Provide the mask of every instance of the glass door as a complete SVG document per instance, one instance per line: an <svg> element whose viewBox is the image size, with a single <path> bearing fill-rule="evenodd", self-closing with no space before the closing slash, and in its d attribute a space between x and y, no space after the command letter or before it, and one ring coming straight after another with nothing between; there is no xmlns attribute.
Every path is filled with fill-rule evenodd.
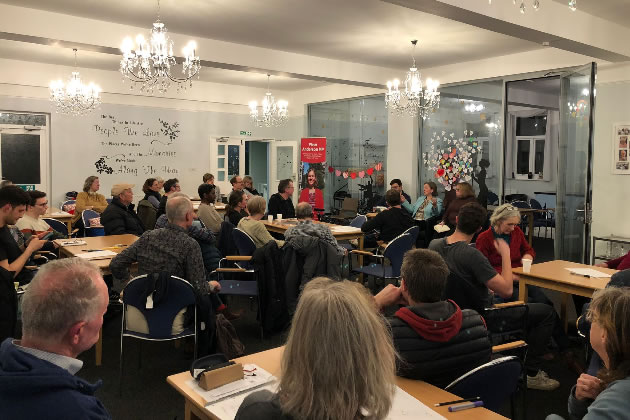
<svg viewBox="0 0 630 420"><path fill-rule="evenodd" d="M588 261L591 216L592 184L592 165L595 94L594 88L596 69L596 63L591 63L561 75L560 120L558 158L558 170L557 199L555 212L556 224L555 257L559 259L584 263Z"/></svg>
<svg viewBox="0 0 630 420"><path fill-rule="evenodd" d="M244 176L245 172L245 149L243 140L225 137L219 138L210 138L210 172L215 175L215 183L220 189L222 195L227 197L231 191L232 187L229 181L233 176L237 175Z"/></svg>
<svg viewBox="0 0 630 420"><path fill-rule="evenodd" d="M269 190L270 195L276 193L279 182L284 179L292 179L294 184L294 191L293 198L294 204L297 203L297 199L299 191L298 178L297 179L298 169L298 143L294 141L276 141L271 141L269 173L270 173L269 180L270 181Z"/></svg>

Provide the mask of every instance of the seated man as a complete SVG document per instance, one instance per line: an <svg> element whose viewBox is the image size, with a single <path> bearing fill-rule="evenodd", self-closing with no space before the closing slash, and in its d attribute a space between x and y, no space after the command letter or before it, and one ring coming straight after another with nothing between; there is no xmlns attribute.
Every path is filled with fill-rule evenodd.
<svg viewBox="0 0 630 420"><path fill-rule="evenodd" d="M392 179L390 183L390 185L391 189L396 190L404 197L406 201L410 203L411 199L409 195L404 192L402 186L402 181L399 179ZM380 201L376 203L376 206L384 207L388 206L385 195Z"/></svg>
<svg viewBox="0 0 630 420"><path fill-rule="evenodd" d="M203 184L213 185L215 189L215 198L217 202L221 202L221 195L219 186L215 184L215 178L213 174L209 173L205 173L202 178L203 182Z"/></svg>
<svg viewBox="0 0 630 420"><path fill-rule="evenodd" d="M235 191L240 191L247 196L248 199L252 197L252 195L248 190L244 189L244 185L243 178L237 175L234 175L230 180L230 182L232 186L232 192L231 190L230 195ZM229 199L229 194L228 196L228 201Z"/></svg>
<svg viewBox="0 0 630 420"><path fill-rule="evenodd" d="M101 215L101 222L105 231L105 235L132 234L138 236L142 235L145 229L134 210L133 199L133 184L120 183L113 186L111 192L113 198L111 202Z"/></svg>
<svg viewBox="0 0 630 420"><path fill-rule="evenodd" d="M284 179L279 182L278 188L278 192L272 195L269 199L267 213L275 218L277 217L277 214L281 214L283 218L295 218L295 211L292 199L294 188L293 181L290 179Z"/></svg>
<svg viewBox="0 0 630 420"><path fill-rule="evenodd" d="M30 202L30 197L26 192L17 186L10 185L0 189L0 266L9 271L14 273L15 280L22 284L28 284L34 276L34 272L24 268L25 265L33 253L41 249L47 241L41 240L36 236L32 236L31 239L24 244L24 249L21 249L14 238L8 225L15 225L23 215L26 209L26 205Z"/></svg>
<svg viewBox="0 0 630 420"><path fill-rule="evenodd" d="M341 246L340 246L327 225L320 223L314 223L312 218L313 216L313 208L308 202L303 202L298 204L295 210L298 221L298 224L287 229L284 235L286 241L290 241L293 237L301 236L316 237L334 247L339 255L342 256L346 254L347 250Z"/></svg>
<svg viewBox="0 0 630 420"><path fill-rule="evenodd" d="M414 221L406 210L402 209L401 204L400 191L391 188L385 195L389 208L379 213L373 218L370 219L362 225L361 230L364 232L369 232L375 229L379 231L378 240L387 243L415 225Z"/></svg>
<svg viewBox="0 0 630 420"><path fill-rule="evenodd" d="M513 279L509 245L502 239L496 239L495 245L502 259L502 274L498 274L482 253L469 245L473 237L482 227L486 219L486 210L476 202L463 205L457 215L455 232L451 236L433 240L428 248L439 253L445 260L451 273L449 280L459 284L447 284L446 298L452 297L461 307L475 309L490 307L492 300L488 290L504 298L511 298L513 290ZM554 324L553 308L547 305L538 303L529 303L528 308L526 340L529 349L526 365L528 373L528 388L543 390L553 390L559 386L559 382L548 377L544 371L540 370L541 358L550 340ZM520 321L509 318L509 313L500 319L494 318L488 319L490 331L501 329L505 324L516 323ZM464 291L465 295L449 296L455 290Z"/></svg>
<svg viewBox="0 0 630 420"><path fill-rule="evenodd" d="M99 269L92 263L80 258L65 258L47 263L40 269L23 296L22 303L22 340L7 339L0 345L0 410L4 419L111 419L110 415L94 394L101 383L91 384L75 375L84 363L76 357L90 348L98 341L99 333L109 301L107 290Z"/></svg>
<svg viewBox="0 0 630 420"><path fill-rule="evenodd" d="M392 332L394 344L401 358L398 368L398 375L414 379L420 379L442 388L469 371L489 361L491 357L491 345L484 320L478 313L470 309L461 310L457 304L451 300L446 301L442 299L449 273L448 267L440 255L433 251L424 249L416 249L407 252L404 257L401 272L401 287L396 287L390 284L374 297L380 310L393 304L402 303L406 306L398 310L393 317L388 319Z"/></svg>
<svg viewBox="0 0 630 420"><path fill-rule="evenodd" d="M163 214L165 214L166 210L166 204L168 199L171 194L182 191L181 190L178 179L172 178L163 183L165 194L161 197L158 209L156 214L156 218L158 218Z"/></svg>
<svg viewBox="0 0 630 420"><path fill-rule="evenodd" d="M55 239L60 239L67 238L67 234L55 231L48 223L40 218L48 211L48 201L44 192L35 190L26 192L30 198L29 204L23 217L19 219L15 226L23 233L26 240L34 235L41 239L48 241L43 249L47 250L51 250L55 248L51 241Z"/></svg>
<svg viewBox="0 0 630 420"><path fill-rule="evenodd" d="M214 184L203 183L198 188L198 192L201 202L198 208L197 214L200 221L201 220L206 227L216 234L220 231L221 225L223 218L216 210L214 204L216 200L216 188Z"/></svg>

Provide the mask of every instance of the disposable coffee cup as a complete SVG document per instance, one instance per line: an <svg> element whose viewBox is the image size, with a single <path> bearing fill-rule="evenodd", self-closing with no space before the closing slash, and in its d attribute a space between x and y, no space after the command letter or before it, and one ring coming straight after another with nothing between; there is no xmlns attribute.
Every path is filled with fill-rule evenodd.
<svg viewBox="0 0 630 420"><path fill-rule="evenodd" d="M280 213L276 215L276 219L279 221L283 220L282 219L282 213L281 215Z"/></svg>
<svg viewBox="0 0 630 420"><path fill-rule="evenodd" d="M14 286L16 291L18 290L19 286L19 282L14 282Z"/></svg>
<svg viewBox="0 0 630 420"><path fill-rule="evenodd" d="M529 273L531 269L532 261L531 259L522 259L523 268L523 272L525 273Z"/></svg>
<svg viewBox="0 0 630 420"><path fill-rule="evenodd" d="M268 222L271 223L273 222L273 215L268 215Z"/></svg>

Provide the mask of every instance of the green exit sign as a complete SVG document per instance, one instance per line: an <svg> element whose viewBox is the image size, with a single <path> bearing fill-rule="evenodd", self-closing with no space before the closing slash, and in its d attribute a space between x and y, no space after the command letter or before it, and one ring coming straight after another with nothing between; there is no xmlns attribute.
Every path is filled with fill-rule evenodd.
<svg viewBox="0 0 630 420"><path fill-rule="evenodd" d="M245 136L252 136L252 132L250 131L240 131L240 135Z"/></svg>
<svg viewBox="0 0 630 420"><path fill-rule="evenodd" d="M18 185L20 188L26 191L34 191L35 189L35 185L31 185L22 184Z"/></svg>

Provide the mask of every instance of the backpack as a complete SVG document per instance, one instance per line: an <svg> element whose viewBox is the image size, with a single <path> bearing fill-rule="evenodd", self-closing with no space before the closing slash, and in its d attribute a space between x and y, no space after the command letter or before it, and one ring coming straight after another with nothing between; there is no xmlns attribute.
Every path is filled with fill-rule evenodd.
<svg viewBox="0 0 630 420"><path fill-rule="evenodd" d="M229 359L241 356L244 354L245 347L239 338L233 325L227 320L223 314L216 314L216 330L217 352L222 353Z"/></svg>

